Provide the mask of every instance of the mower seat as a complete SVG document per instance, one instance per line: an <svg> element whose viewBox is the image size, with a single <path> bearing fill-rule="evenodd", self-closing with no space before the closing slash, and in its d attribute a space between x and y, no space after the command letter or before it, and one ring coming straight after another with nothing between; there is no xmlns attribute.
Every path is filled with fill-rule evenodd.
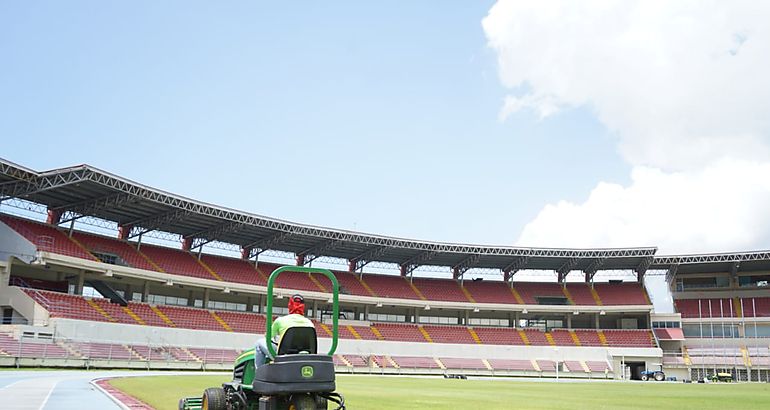
<svg viewBox="0 0 770 410"><path fill-rule="evenodd" d="M286 330L282 336L278 344L277 355L300 354L317 354L317 335L314 327L293 327Z"/></svg>
<svg viewBox="0 0 770 410"><path fill-rule="evenodd" d="M315 328L311 327L295 327L287 329L280 339L276 357L272 362L259 367L255 371L254 379L251 388L254 392L263 395L274 395L279 394L331 392L336 389L333 359L327 355L317 354L317 342Z"/></svg>

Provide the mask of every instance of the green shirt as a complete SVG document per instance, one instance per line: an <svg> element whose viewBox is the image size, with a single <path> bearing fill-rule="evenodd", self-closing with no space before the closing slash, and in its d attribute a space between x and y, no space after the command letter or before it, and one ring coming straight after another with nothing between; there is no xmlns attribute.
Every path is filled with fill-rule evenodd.
<svg viewBox="0 0 770 410"><path fill-rule="evenodd" d="M272 328L271 329L274 343L278 343L281 337L289 327L314 327L313 323L302 315L296 314L290 314L285 316L277 318L272 324Z"/></svg>

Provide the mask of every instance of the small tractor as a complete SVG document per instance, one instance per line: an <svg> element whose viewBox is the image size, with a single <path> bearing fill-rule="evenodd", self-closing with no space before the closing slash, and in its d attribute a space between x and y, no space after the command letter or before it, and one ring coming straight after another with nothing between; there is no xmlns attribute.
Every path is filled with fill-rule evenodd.
<svg viewBox="0 0 770 410"><path fill-rule="evenodd" d="M338 302L339 284L331 271L324 269L290 266L277 268L270 276L267 285L266 327L265 336L272 361L256 368L254 349L247 350L236 359L233 372L233 380L218 387L207 388L201 397L191 397L180 399L179 410L327 410L329 401L336 404L335 410L345 410L344 396L336 392L335 371L332 356L337 348L339 306ZM278 342L276 349L271 342L272 334L273 287L276 279L280 274L286 271L323 274L328 277L333 285L333 334L331 347L327 354L317 354L317 339L314 327L296 327L287 329Z"/></svg>
<svg viewBox="0 0 770 410"><path fill-rule="evenodd" d="M664 381L665 379L665 373L662 371L645 370L641 372L640 377L642 381L654 380L657 381Z"/></svg>

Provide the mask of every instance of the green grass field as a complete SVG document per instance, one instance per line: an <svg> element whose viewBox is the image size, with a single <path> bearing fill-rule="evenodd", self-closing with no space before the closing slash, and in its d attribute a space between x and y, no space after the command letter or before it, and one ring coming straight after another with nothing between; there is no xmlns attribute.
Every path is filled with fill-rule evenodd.
<svg viewBox="0 0 770 410"><path fill-rule="evenodd" d="M525 382L510 380L448 380L437 378L425 378L354 376L340 375L337 380L338 390L345 395L350 410L409 409L513 409L656 409L700 409L770 409L770 384L738 384L628 383L569 383ZM114 386L144 401L159 410L175 410L180 397L200 395L205 387L216 386L227 380L228 376L160 376L152 377L116 379L111 382Z"/></svg>

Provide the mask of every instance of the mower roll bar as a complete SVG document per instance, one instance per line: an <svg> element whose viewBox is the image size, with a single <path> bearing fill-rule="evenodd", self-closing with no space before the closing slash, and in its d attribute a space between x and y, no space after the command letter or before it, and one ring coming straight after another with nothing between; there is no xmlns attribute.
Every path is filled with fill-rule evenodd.
<svg viewBox="0 0 770 410"><path fill-rule="evenodd" d="M272 313L273 305L273 289L276 278L283 272L314 273L322 274L331 280L333 287L333 331L332 344L327 355L332 356L336 350L338 342L338 326L339 306L338 302L339 290L339 285L337 279L331 271L326 269L295 266L282 266L273 271L268 279L267 286L267 299L266 312L267 316L265 337L267 347L272 357L278 356L272 342L272 329L273 317Z"/></svg>

